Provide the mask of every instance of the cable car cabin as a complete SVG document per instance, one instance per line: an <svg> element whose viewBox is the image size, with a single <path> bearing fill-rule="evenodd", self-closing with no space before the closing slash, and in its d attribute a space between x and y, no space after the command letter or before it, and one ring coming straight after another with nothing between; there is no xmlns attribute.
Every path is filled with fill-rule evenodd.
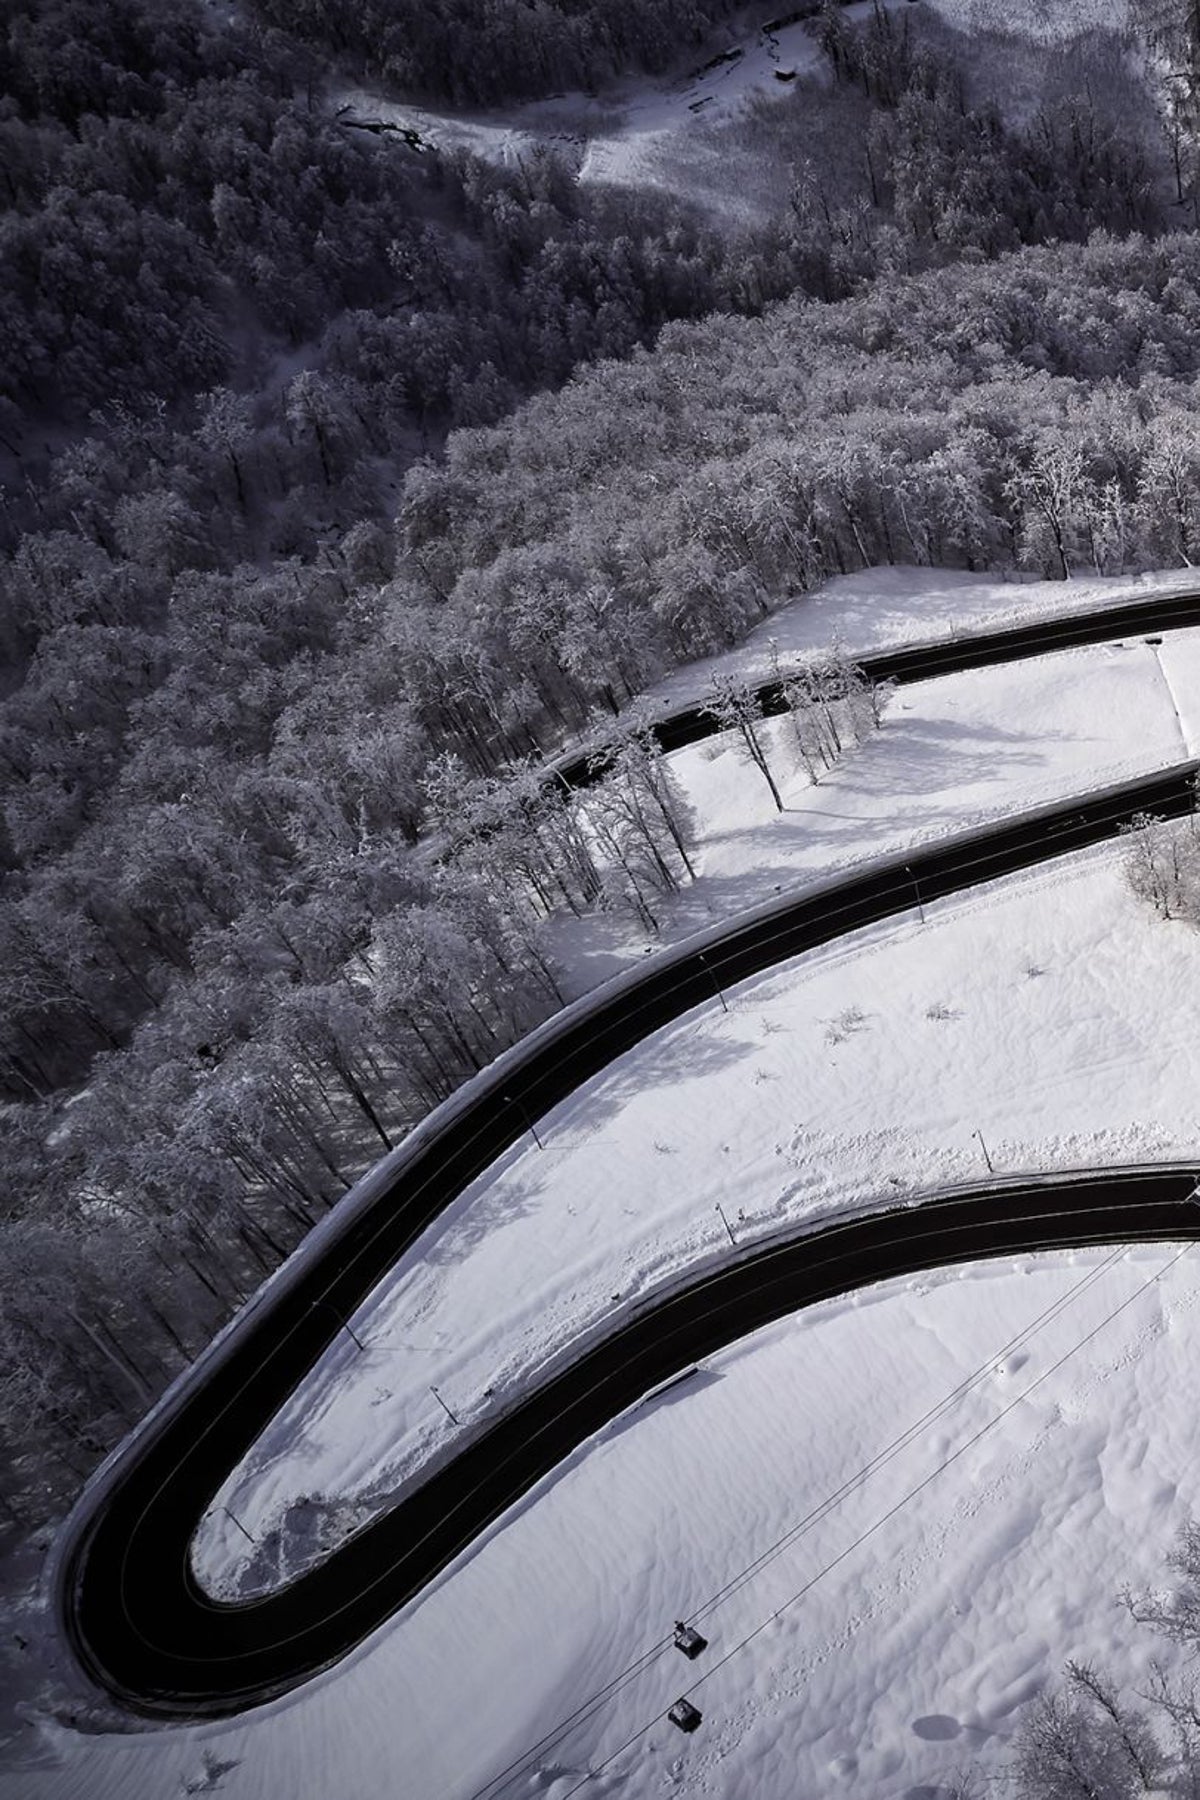
<svg viewBox="0 0 1200 1800"><path fill-rule="evenodd" d="M708 1641L694 1628L680 1621L676 1621L674 1629L674 1646L692 1661L708 1646Z"/></svg>
<svg viewBox="0 0 1200 1800"><path fill-rule="evenodd" d="M680 1698L670 1708L667 1715L671 1723L685 1733L693 1733L701 1723L702 1715L698 1708L684 1698Z"/></svg>

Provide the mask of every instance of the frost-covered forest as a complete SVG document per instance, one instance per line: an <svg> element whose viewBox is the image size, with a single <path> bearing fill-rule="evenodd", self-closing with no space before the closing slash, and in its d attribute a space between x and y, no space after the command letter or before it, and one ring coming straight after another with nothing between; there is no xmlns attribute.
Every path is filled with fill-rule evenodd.
<svg viewBox="0 0 1200 1800"><path fill-rule="evenodd" d="M542 96L557 89L590 87L632 70L662 72L678 62L681 47L698 51L715 25L740 10L741 0L592 0L429 0L313 0L296 6L291 0L254 0L255 14L411 96L465 106ZM777 9L790 16L819 10L820 0L791 0Z"/></svg>
<svg viewBox="0 0 1200 1800"><path fill-rule="evenodd" d="M482 7L378 5L257 6L230 20L186 0L15 0L0 42L0 420L6 601L0 612L0 1123L7 1180L0 1222L0 1439L14 1448L0 1491L14 1517L38 1516L60 1498L385 1145L561 999L543 922L561 909L626 908L652 930L656 894L688 878L686 827L631 699L665 669L731 643L779 601L831 575L886 561L1069 574L1192 564L1200 551L1200 289L1189 9L1145 8L1140 37L1097 36L1034 105L1008 118L957 40L914 8L850 22L830 4L814 20L826 66L747 126L771 147L786 198L734 221L662 193L586 186L549 150L508 169L345 123L329 97L337 66L397 91L476 102L668 63L730 11L722 5ZM537 759L606 720L618 746L604 782L584 800L538 782ZM497 56L516 12L545 48L543 63Z"/></svg>

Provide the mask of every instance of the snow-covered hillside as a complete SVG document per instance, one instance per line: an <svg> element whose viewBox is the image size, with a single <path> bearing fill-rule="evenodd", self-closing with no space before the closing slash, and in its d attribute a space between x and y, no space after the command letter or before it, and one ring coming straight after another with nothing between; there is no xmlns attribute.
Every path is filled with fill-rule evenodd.
<svg viewBox="0 0 1200 1800"><path fill-rule="evenodd" d="M271 1582L355 1517L339 1517L337 1501L386 1503L390 1491L458 1435L430 1390L431 1383L467 1429L569 1345L610 1326L621 1310L672 1278L729 1254L720 1206L741 1243L896 1199L986 1177L988 1156L1001 1174L1200 1157L1200 1118L1197 1114L1200 942L1187 928L1166 929L1127 894L1115 853L1101 850L935 907L896 926L874 928L731 992L728 1014L717 1004L658 1033L538 1124L547 1148L518 1147L456 1202L352 1321L364 1353L344 1339L301 1387L243 1468L226 1483L196 1545L201 1571L217 1589ZM253 1552L229 1512L261 1540L286 1521L285 1551Z"/></svg>
<svg viewBox="0 0 1200 1800"><path fill-rule="evenodd" d="M711 1360L699 1377L600 1434L346 1663L284 1701L224 1726L95 1736L32 1707L3 1748L0 1800L135 1800L196 1791L260 1800L318 1791L374 1800L397 1770L422 1800L536 1792L562 1800L603 1763L589 1792L648 1794L683 1783L699 1795L910 1800L969 1764L997 1773L1027 1703L1068 1655L1109 1654L1135 1677L1152 1650L1109 1599L1120 1581L1153 1582L1175 1529L1196 1502L1188 1444L1196 1355L1192 1249L1037 1259L893 1285L803 1316ZM518 1146L457 1203L354 1320L367 1350L341 1341L219 1498L259 1539L290 1512L284 1574L454 1436L429 1387L434 1383L468 1426L502 1389L647 1287L728 1250L718 1203L740 1239L999 1170L1199 1158L1200 938L1135 903L1112 845L923 909L770 972L668 1028L577 1093L545 1121L546 1150ZM758 777L719 742L674 759L701 832L700 876L670 928L677 933L830 868L1098 781L1180 760L1196 743L1199 635L1175 632L1158 645L1136 639L902 689L876 738L814 789L793 775L779 817ZM794 605L769 627L790 653L828 641L823 607L833 603L859 649L918 634L913 577L892 571ZM964 628L1096 594L934 576L932 611ZM668 1651L626 1683L629 1662L732 1582L711 1615L711 1661L692 1666ZM210 1514L196 1553L215 1587L246 1579L245 1542L226 1513ZM687 1742L655 1716L694 1680L705 1725ZM634 948L580 934L580 985ZM36 1656L12 1644L3 1651L14 1688L36 1696ZM577 1729L537 1750L542 1735L583 1705ZM270 1579L272 1556L257 1552L254 1577Z"/></svg>
<svg viewBox="0 0 1200 1800"><path fill-rule="evenodd" d="M415 134L422 143L464 147L492 161L513 164L542 144L574 160L579 180L631 185L680 185L679 171L671 167L680 156L700 156L713 179L710 196L720 196L719 150L714 154L713 128L734 124L750 104L788 95L798 76L826 77L829 67L816 42L813 19L804 19L770 30L756 28L730 40L730 47L701 68L666 81L639 80L620 83L594 96L575 92L486 114L447 113L398 102L362 88L339 88L334 102L349 118L383 122ZM918 5L960 32L997 34L1043 47L1059 46L1089 31L1120 31L1128 22L1128 0L1018 0L1006 6L995 0L917 0ZM847 20L859 23L871 15L873 0L856 0L845 8ZM914 0L887 0L896 11L905 12Z"/></svg>
<svg viewBox="0 0 1200 1800"><path fill-rule="evenodd" d="M1199 1347L1195 1249L1160 1248L1007 1262L888 1286L783 1323L710 1361L700 1376L606 1430L349 1661L282 1702L225 1725L93 1737L41 1722L0 1775L2 1800L148 1800L213 1791L234 1800L375 1800L392 1791L431 1800L586 1794L626 1798L683 1792L710 1800L907 1800L934 1793L965 1765L994 1777L1009 1753L1024 1706L1070 1654L1109 1657L1134 1682L1163 1645L1136 1632L1113 1596L1121 1583L1155 1584L1173 1531L1200 1499L1191 1444ZM700 1622L712 1646L695 1665L666 1649L631 1680L625 1671L669 1633L672 1619L721 1596ZM686 1741L658 1715L689 1690L705 1719ZM561 1738L553 1728L613 1683L613 1694Z"/></svg>
<svg viewBox="0 0 1200 1800"><path fill-rule="evenodd" d="M823 61L809 22L801 21L771 33L757 31L702 70L667 83L633 82L617 86L596 97L572 93L510 109L502 115L453 115L395 102L361 89L339 90L335 103L351 118L378 120L417 134L422 141L442 145L460 145L490 160L510 164L545 143L576 159L580 179L634 185L657 180L655 153L677 138L693 136L696 126L732 118L753 95L787 93L789 84L776 76L820 72ZM870 11L861 3L849 9L852 17Z"/></svg>

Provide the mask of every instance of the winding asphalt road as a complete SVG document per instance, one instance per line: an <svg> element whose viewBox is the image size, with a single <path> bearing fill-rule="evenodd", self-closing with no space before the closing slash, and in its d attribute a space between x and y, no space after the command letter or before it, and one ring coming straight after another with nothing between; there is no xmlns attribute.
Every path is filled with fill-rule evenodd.
<svg viewBox="0 0 1200 1800"><path fill-rule="evenodd" d="M870 680L902 685L964 670L1031 658L1063 649L1200 625L1200 592L1167 596L995 632L964 636L944 642L875 653L854 659ZM697 703L666 714L651 723L651 730L660 748L667 753L717 734L723 727ZM589 786L602 772L603 751L565 759L554 765L553 779L570 787ZM788 710L780 682L770 681L756 690L766 716L779 716Z"/></svg>
<svg viewBox="0 0 1200 1800"><path fill-rule="evenodd" d="M64 1532L57 1564L57 1598L64 1629L82 1669L130 1712L165 1718L229 1715L280 1693L336 1661L413 1594L564 1453L659 1380L739 1334L810 1301L907 1270L1057 1244L1191 1238L1200 1228L1192 1171L1154 1170L983 1189L868 1218L756 1252L614 1326L614 1335L503 1417L409 1498L291 1586L255 1602L229 1606L209 1600L190 1575L188 1541L217 1488L354 1309L433 1218L540 1115L647 1034L733 983L852 929L1106 837L1139 811L1174 817L1192 810L1197 764L1187 763L1158 775L1023 816L782 902L694 948L667 951L636 978L566 1010L435 1116L371 1174L321 1229L318 1255L299 1256L284 1267L86 1492Z"/></svg>

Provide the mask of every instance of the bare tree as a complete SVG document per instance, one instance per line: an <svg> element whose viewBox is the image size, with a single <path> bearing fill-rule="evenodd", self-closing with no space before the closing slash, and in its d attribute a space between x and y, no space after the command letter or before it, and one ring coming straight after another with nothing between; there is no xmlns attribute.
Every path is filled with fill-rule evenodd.
<svg viewBox="0 0 1200 1800"><path fill-rule="evenodd" d="M718 674L711 681L704 697L703 710L716 720L722 729L738 733L749 759L762 775L768 786L778 812L784 811L783 802L769 764L766 750L756 727L762 718L762 705L756 693L746 681L730 675Z"/></svg>
<svg viewBox="0 0 1200 1800"><path fill-rule="evenodd" d="M1019 1800L1135 1800L1147 1791L1110 1717L1078 1692L1044 1694L1034 1705L1020 1731L1014 1765Z"/></svg>
<svg viewBox="0 0 1200 1800"><path fill-rule="evenodd" d="M1193 818L1170 822L1140 813L1121 831L1125 841L1125 870L1130 887L1138 897L1149 902L1163 919L1195 918L1200 904L1200 846Z"/></svg>

